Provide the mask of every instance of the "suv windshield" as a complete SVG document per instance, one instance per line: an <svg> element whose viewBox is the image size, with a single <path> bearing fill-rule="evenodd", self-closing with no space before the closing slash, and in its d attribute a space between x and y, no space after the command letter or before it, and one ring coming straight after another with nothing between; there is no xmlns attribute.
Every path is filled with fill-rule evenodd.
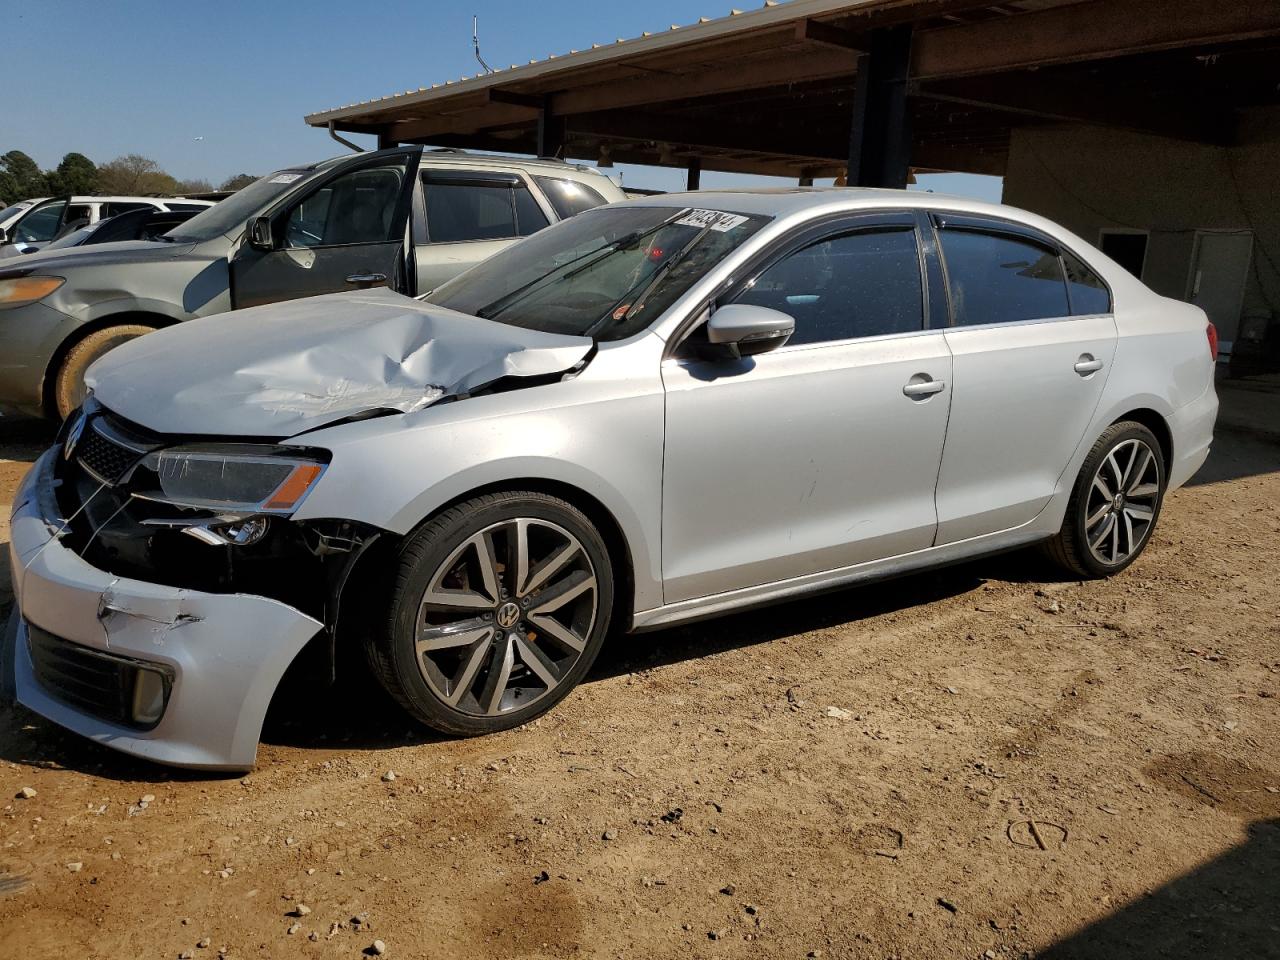
<svg viewBox="0 0 1280 960"><path fill-rule="evenodd" d="M546 332L595 337L600 340L621 340L645 328L693 284L767 222L768 218L724 212L665 206L597 207L545 230L497 254L423 297L429 303L503 323Z"/></svg>
<svg viewBox="0 0 1280 960"><path fill-rule="evenodd" d="M248 220L315 171L305 170L284 170L269 175L258 180L186 221L164 236L175 241L204 241L243 230Z"/></svg>

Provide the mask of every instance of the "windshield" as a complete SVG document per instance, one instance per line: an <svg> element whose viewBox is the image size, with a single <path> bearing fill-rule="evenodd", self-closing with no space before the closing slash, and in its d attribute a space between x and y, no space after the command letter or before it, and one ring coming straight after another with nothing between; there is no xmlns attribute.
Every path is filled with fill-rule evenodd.
<svg viewBox="0 0 1280 960"><path fill-rule="evenodd" d="M313 171L287 170L269 175L258 180L186 221L165 235L169 239L177 241L204 241L243 230L248 220L259 213L281 195L297 186L300 181L311 175Z"/></svg>
<svg viewBox="0 0 1280 960"><path fill-rule="evenodd" d="M693 284L766 223L768 218L669 206L596 207L513 245L424 296L427 302L502 323L547 332L618 340L644 329Z"/></svg>
<svg viewBox="0 0 1280 960"><path fill-rule="evenodd" d="M49 250L66 248L80 245L84 240L97 231L100 226L109 221L101 221L97 224L86 226L65 235L47 245L44 249Z"/></svg>

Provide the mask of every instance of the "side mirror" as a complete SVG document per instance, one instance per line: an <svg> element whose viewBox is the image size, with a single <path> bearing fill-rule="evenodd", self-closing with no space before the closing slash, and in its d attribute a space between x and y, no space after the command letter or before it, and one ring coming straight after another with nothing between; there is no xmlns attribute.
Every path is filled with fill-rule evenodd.
<svg viewBox="0 0 1280 960"><path fill-rule="evenodd" d="M247 238L250 246L259 250L269 251L275 248L271 218L263 216L259 216L247 221Z"/></svg>
<svg viewBox="0 0 1280 960"><path fill-rule="evenodd" d="M6 228L0 226L0 245L4 245L10 242L9 236Z"/></svg>
<svg viewBox="0 0 1280 960"><path fill-rule="evenodd" d="M707 341L712 357L735 359L764 353L784 345L794 332L795 324L794 318L787 314L767 307L745 304L729 304L714 310L706 325Z"/></svg>

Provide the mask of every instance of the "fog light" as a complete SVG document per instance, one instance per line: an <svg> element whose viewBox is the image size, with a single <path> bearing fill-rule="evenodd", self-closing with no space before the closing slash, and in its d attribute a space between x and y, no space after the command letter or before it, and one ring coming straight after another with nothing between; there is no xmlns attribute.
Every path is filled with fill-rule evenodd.
<svg viewBox="0 0 1280 960"><path fill-rule="evenodd" d="M212 546L246 546L256 543L262 539L268 531L270 518L266 516L256 516L240 520L225 522L214 522L197 524L183 528L183 532Z"/></svg>
<svg viewBox="0 0 1280 960"><path fill-rule="evenodd" d="M139 726L153 726L158 723L164 711L167 697L167 679L162 673L145 668L136 668L131 710L132 718Z"/></svg>

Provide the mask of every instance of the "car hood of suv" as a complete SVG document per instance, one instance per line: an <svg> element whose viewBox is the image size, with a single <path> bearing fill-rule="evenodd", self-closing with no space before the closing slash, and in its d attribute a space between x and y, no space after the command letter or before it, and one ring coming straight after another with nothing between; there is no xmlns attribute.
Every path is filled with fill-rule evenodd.
<svg viewBox="0 0 1280 960"><path fill-rule="evenodd" d="M130 240L63 248L45 249L0 260L0 280L28 275L60 271L80 266L106 266L142 261L160 261L174 259L186 253L194 246L194 242L176 243L141 240Z"/></svg>
<svg viewBox="0 0 1280 960"><path fill-rule="evenodd" d="M123 344L93 364L85 379L98 402L138 425L164 434L284 438L346 419L384 412L413 412L447 397L464 395L505 378L541 378L567 371L588 356L594 343L590 338L544 333L490 321L423 303L387 290L373 290L321 296L246 309L181 323Z"/></svg>

